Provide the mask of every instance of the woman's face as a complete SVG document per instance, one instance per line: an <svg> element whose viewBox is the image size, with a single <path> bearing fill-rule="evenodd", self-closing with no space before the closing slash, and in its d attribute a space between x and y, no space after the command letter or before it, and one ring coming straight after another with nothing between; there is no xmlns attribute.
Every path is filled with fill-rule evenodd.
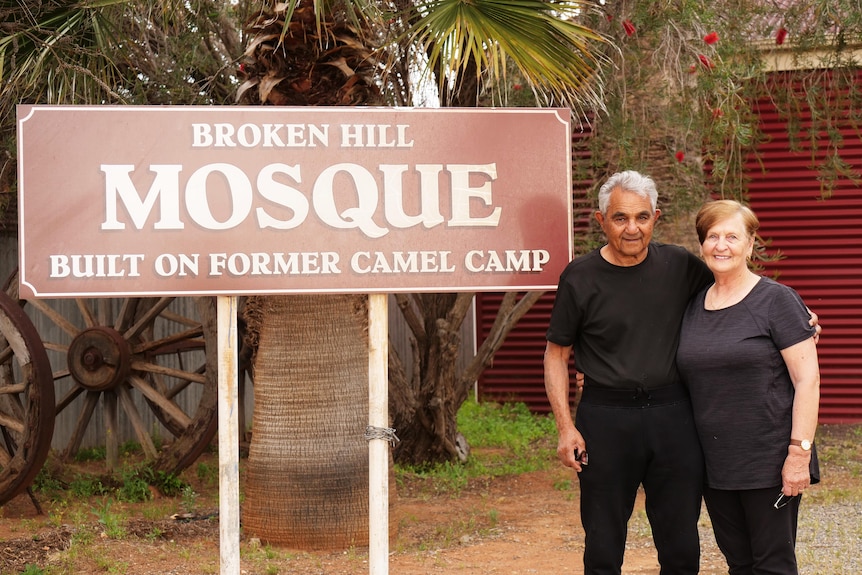
<svg viewBox="0 0 862 575"><path fill-rule="evenodd" d="M747 260L752 254L754 242L754 236L749 236L745 228L741 214L736 214L728 218L719 221L709 229L701 246L701 253L707 266L715 273L725 273L737 271L747 268Z"/></svg>

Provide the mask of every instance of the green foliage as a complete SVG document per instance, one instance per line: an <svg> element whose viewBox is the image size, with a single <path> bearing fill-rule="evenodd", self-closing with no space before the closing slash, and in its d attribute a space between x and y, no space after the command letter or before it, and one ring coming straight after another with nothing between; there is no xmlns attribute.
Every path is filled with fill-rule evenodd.
<svg viewBox="0 0 862 575"><path fill-rule="evenodd" d="M174 497L179 495L184 492L188 484L175 474L169 473L162 471L153 471L148 468L146 476L149 484L157 488L162 495L169 497Z"/></svg>
<svg viewBox="0 0 862 575"><path fill-rule="evenodd" d="M122 0L27 2L0 2L0 20L4 25L0 37L0 204L3 210L0 215L14 222L16 178L15 125L17 104L115 105L120 104L189 104L208 105L233 103L238 82L234 63L243 51L242 25L260 4L251 0L222 1L218 0L164 0L157 3Z"/></svg>
<svg viewBox="0 0 862 575"><path fill-rule="evenodd" d="M478 402L469 399L460 408L458 414L458 426L472 447L504 447L519 455L525 452L535 441L556 432L552 417L534 415L523 402L506 403Z"/></svg>
<svg viewBox="0 0 862 575"><path fill-rule="evenodd" d="M141 445L137 441L130 440L123 443L119 446L119 453L121 457L127 457L131 455L143 453ZM154 444L156 439L153 436Z"/></svg>
<svg viewBox="0 0 862 575"><path fill-rule="evenodd" d="M27 564L24 569L21 573L21 575L44 575L50 572L36 565L31 564Z"/></svg>
<svg viewBox="0 0 862 575"><path fill-rule="evenodd" d="M169 497L176 497L183 493L189 485L177 475L153 469L145 465L136 467L125 467L121 474L121 483L117 491L117 497L120 501L131 502L140 502L152 499L151 487L155 488L163 495Z"/></svg>
<svg viewBox="0 0 862 575"><path fill-rule="evenodd" d="M448 462L421 466L395 465L396 481L403 481L409 477L422 479L433 492L458 494L473 481L546 469L556 463L555 454L556 430L552 417L532 414L524 403L507 403L501 404L490 402L478 403L469 399L461 407L458 413L458 426L472 450L466 463Z"/></svg>
<svg viewBox="0 0 862 575"><path fill-rule="evenodd" d="M659 239L686 243L673 228L676 222L687 226L686 217L711 194L746 201L747 177L754 146L763 139L753 103L766 98L778 105L792 141L816 154L826 152L824 161L812 161L811 169L818 171L823 198L829 195L839 177L858 183L862 178L841 155L841 132L834 129L838 118L858 134L862 132L862 92L856 78L861 63L854 47L862 37L862 14L857 0L795 0L777 9L775 3L734 0L682 0L674 2L638 2L606 2L601 12L585 12L585 24L611 39L613 47L604 54L605 106L590 119L590 155L575 157L576 181L594 182L589 192L593 201L598 187L610 173L623 169L637 169L652 176L658 184L664 223L656 232ZM589 246L601 242L600 230L592 228L593 239L584 239ZM811 108L811 113L800 116L801 105Z"/></svg>
<svg viewBox="0 0 862 575"><path fill-rule="evenodd" d="M104 485L100 479L96 477L77 474L75 478L70 484L68 489L75 498L88 498L94 496L101 496L109 494L112 490L111 487Z"/></svg>
<svg viewBox="0 0 862 575"><path fill-rule="evenodd" d="M118 539L124 537L126 533L125 529L122 524L122 517L112 511L112 499L104 498L100 507L93 508L92 511L97 517L98 521L102 526L103 530L107 537L114 539Z"/></svg>
<svg viewBox="0 0 862 575"><path fill-rule="evenodd" d="M193 511L196 507L196 503L199 495L190 485L186 485L182 490L182 509L187 512Z"/></svg>
<svg viewBox="0 0 862 575"><path fill-rule="evenodd" d="M62 492L66 487L61 480L52 473L48 466L43 466L35 478L32 485L32 489L42 493L48 497L51 501L58 501L62 496Z"/></svg>
<svg viewBox="0 0 862 575"><path fill-rule="evenodd" d="M165 534L161 529L157 527L153 527L146 535L145 537L148 541L153 542L161 538Z"/></svg>
<svg viewBox="0 0 862 575"><path fill-rule="evenodd" d="M439 91L444 92L452 78L471 75L489 78L489 88L494 89L505 82L508 65L514 65L541 103L593 108L601 106L601 77L596 74L602 53L596 46L605 42L605 38L581 23L579 17L589 4L579 0L557 0L553 2L538 0L498 0L494 2L463 2L459 0L423 0L416 2L408 18L411 23L407 41L429 57L428 68L436 74Z"/></svg>
<svg viewBox="0 0 862 575"><path fill-rule="evenodd" d="M196 473L198 480L199 480L206 485L218 485L219 477L219 472L218 467L209 464L205 462L199 462L196 467Z"/></svg>
<svg viewBox="0 0 862 575"><path fill-rule="evenodd" d="M78 462L99 461L104 461L106 458L106 448L103 446L98 446L96 447L82 448L77 451L74 456L74 461Z"/></svg>
<svg viewBox="0 0 862 575"><path fill-rule="evenodd" d="M117 497L119 501L131 502L131 503L151 500L152 496L147 479L143 477L141 471L137 469L128 468L123 470L122 475L122 483L117 492Z"/></svg>

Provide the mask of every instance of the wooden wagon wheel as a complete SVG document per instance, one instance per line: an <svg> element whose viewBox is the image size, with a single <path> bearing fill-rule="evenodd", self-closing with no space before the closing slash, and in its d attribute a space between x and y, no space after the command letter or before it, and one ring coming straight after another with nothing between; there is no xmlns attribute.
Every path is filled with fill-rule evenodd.
<svg viewBox="0 0 862 575"><path fill-rule="evenodd" d="M60 457L68 461L79 451L88 429L101 423L105 427L107 464L112 469L117 463L121 422L130 426L145 455L156 470L176 473L192 464L207 447L217 431L218 399L215 302L213 298L161 298L76 299L74 307L59 300L33 300L25 303L53 362L57 418L66 413L74 413L74 430L64 439ZM17 278L8 284L10 290L17 288ZM169 437L159 437L163 429L169 433ZM101 404L101 415L96 409Z"/></svg>
<svg viewBox="0 0 862 575"><path fill-rule="evenodd" d="M51 444L54 422L54 389L49 360L35 327L15 300L0 291L0 506L28 488L46 460Z"/></svg>

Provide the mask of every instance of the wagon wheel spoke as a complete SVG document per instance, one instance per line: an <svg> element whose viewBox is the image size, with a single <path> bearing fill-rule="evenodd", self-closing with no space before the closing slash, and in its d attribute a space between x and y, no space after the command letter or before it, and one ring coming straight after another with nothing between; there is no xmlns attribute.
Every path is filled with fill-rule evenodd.
<svg viewBox="0 0 862 575"><path fill-rule="evenodd" d="M14 354L14 350L12 348L8 343L4 341L5 346L0 352L0 365L5 364L12 358Z"/></svg>
<svg viewBox="0 0 862 575"><path fill-rule="evenodd" d="M87 304L87 301L82 299L77 299L76 302L78 309L81 314L85 327L92 327L98 325L98 321L90 308Z"/></svg>
<svg viewBox="0 0 862 575"><path fill-rule="evenodd" d="M217 368L215 304L213 298L148 297L134 298L21 301L42 337L53 368L53 387L60 400L54 405L58 428L63 427L64 457L71 457L94 436L111 437L113 442L133 438L140 442L147 456L155 459L154 467L165 472L178 472L192 463L209 444L217 430ZM158 433L159 426L165 427L175 439L161 444L159 449L150 449L150 433ZM17 272L7 281L7 291L17 299ZM117 424L118 429L109 434L97 427ZM106 440L106 452L117 446ZM104 408L96 411L101 398ZM115 415L120 419L114 424L112 419Z"/></svg>
<svg viewBox="0 0 862 575"><path fill-rule="evenodd" d="M12 415L8 415L0 413L0 427L4 428L4 432L9 431L19 436L24 434L26 428L24 422L23 415L19 414ZM4 437L5 443L10 444L15 442L13 435L9 435L8 437ZM10 454L14 449L7 449Z"/></svg>
<svg viewBox="0 0 862 575"><path fill-rule="evenodd" d="M80 394L84 392L84 388L76 385L68 390L65 396L61 400L57 402L55 409L55 413L59 414L67 408ZM57 374L55 371L54 380L57 381ZM68 375L68 369L64 372Z"/></svg>
<svg viewBox="0 0 862 575"><path fill-rule="evenodd" d="M174 298L163 298L137 317L135 324L124 333L124 337L128 340L132 340L140 335L142 331L152 327L155 320L164 309L173 302Z"/></svg>
<svg viewBox="0 0 862 575"><path fill-rule="evenodd" d="M35 308L42 314L52 323L59 328L69 336L73 337L77 336L80 331L74 324L48 304L45 300L33 300L26 303Z"/></svg>
<svg viewBox="0 0 862 575"><path fill-rule="evenodd" d="M129 389L125 386L119 386L118 391L120 402L132 426L140 444L144 452L148 459L153 460L157 459L158 453L134 401L131 396Z"/></svg>
<svg viewBox="0 0 862 575"><path fill-rule="evenodd" d="M84 396L84 400L77 417L73 432L61 454L61 459L68 460L73 457L79 451L85 433L88 427L94 413L100 397L99 393L90 391ZM79 393L83 391L83 388L77 388Z"/></svg>
<svg viewBox="0 0 862 575"><path fill-rule="evenodd" d="M50 364L47 355L35 328L16 300L10 297L4 292L0 292L0 370L0 506L28 488L47 458L53 431L54 417L53 410L54 398Z"/></svg>
<svg viewBox="0 0 862 575"><path fill-rule="evenodd" d="M12 459L13 449L11 445L5 446L6 442L6 434L4 431L3 436L4 441L0 443L0 468L4 468L8 466ZM0 423L0 427L4 424Z"/></svg>
<svg viewBox="0 0 862 575"><path fill-rule="evenodd" d="M4 398L3 405L3 409L0 413L0 426L4 427L19 434L25 434L26 408L21 402L22 395L26 392L26 384L22 382L17 383L6 383L0 384L0 397ZM8 380L4 373L4 382Z"/></svg>
<svg viewBox="0 0 862 575"><path fill-rule="evenodd" d="M141 300L133 298L128 298L124 300L113 324L114 329L119 332L123 332L134 320L134 317L141 302ZM105 320L104 324L107 325L109 321Z"/></svg>
<svg viewBox="0 0 862 575"><path fill-rule="evenodd" d="M199 324L191 329L190 329L153 341L146 341L134 346L132 350L134 354L145 354L148 352L156 350L160 353L166 353L167 350L174 349L176 345L182 343L186 347L190 346L199 349L204 349L205 342L201 337L203 334L203 327Z"/></svg>
<svg viewBox="0 0 862 575"><path fill-rule="evenodd" d="M133 375L130 378L130 384L139 391L152 403L162 410L166 416L179 423L180 428L185 429L191 424L191 418L176 404L140 377Z"/></svg>

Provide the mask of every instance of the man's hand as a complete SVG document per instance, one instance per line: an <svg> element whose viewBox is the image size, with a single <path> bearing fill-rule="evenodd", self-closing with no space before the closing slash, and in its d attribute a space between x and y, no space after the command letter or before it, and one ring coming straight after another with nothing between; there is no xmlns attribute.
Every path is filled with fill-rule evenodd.
<svg viewBox="0 0 862 575"><path fill-rule="evenodd" d="M581 472L586 464L586 445L583 436L573 427L570 432L561 433L559 438L557 452L559 459L564 465L573 469L577 472Z"/></svg>

